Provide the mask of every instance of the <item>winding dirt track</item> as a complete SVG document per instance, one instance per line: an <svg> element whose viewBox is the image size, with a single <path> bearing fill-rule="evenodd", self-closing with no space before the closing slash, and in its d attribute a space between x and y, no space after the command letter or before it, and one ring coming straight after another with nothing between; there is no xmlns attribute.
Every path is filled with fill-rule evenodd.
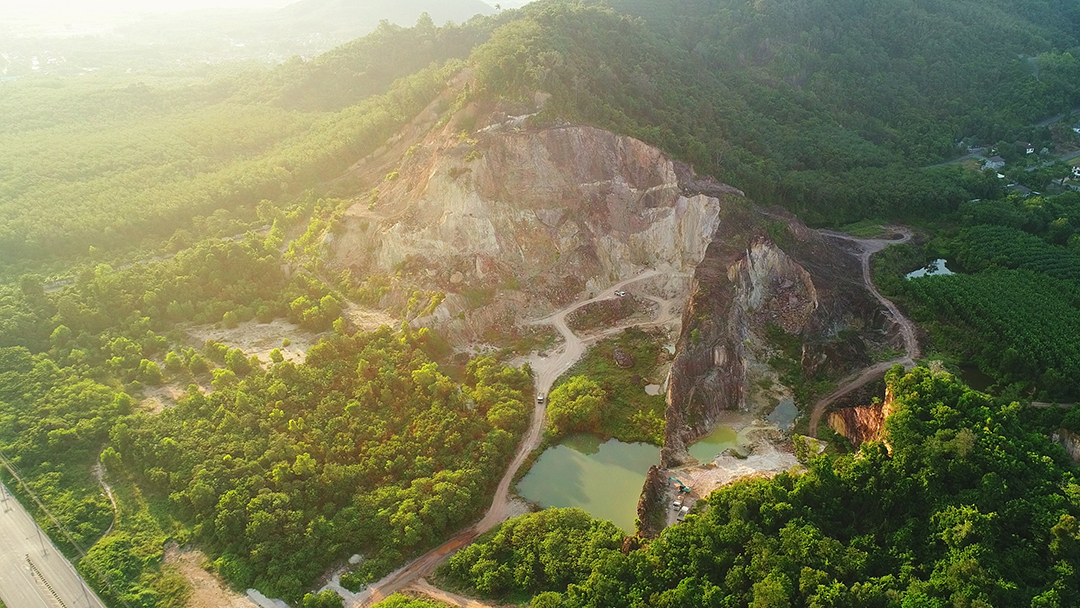
<svg viewBox="0 0 1080 608"><path fill-rule="evenodd" d="M872 281L870 262L872 255L893 244L901 244L910 241L912 236L910 231L905 228L890 228L903 236L899 239L859 239L846 234L823 230L819 232L825 236L851 242L858 245L864 285L884 307L893 321L899 326L906 355L887 362L881 362L855 373L841 381L840 386L837 390L819 400L812 409L809 425L809 435L816 438L821 419L830 406L840 398L880 377L895 364L900 364L910 369L920 354L914 324L899 311L895 304L883 296Z"/></svg>
<svg viewBox="0 0 1080 608"><path fill-rule="evenodd" d="M536 403L529 427L515 457L500 481L491 506L479 522L463 530L441 545L373 584L355 596L349 608L361 608L370 606L396 592L419 585L418 580L432 573L440 562L511 516L510 486L514 477L531 452L540 445L545 418L545 401ZM645 294L640 295L656 303L660 306L656 319L644 323L636 322L609 328L582 338L572 332L565 321L569 314L587 304L616 297L615 292L637 282L660 275L660 271L650 270L612 286L593 298L577 302L550 316L530 323L553 325L565 341L560 351L549 357L531 356L529 362L533 370L536 393L546 395L557 378L567 371L584 353L589 343L631 327L640 327L664 325L679 319L679 313L670 301Z"/></svg>

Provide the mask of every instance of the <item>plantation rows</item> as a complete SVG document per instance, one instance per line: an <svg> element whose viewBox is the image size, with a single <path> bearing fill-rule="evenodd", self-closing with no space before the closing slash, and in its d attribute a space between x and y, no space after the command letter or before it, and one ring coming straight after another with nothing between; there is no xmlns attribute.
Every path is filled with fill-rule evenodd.
<svg viewBox="0 0 1080 608"><path fill-rule="evenodd" d="M956 258L967 270L978 271L994 266L1034 270L1057 278L1069 280L1080 284L1080 255L1071 250L1049 244L1041 238L1012 227L988 225L978 225L964 229L953 243Z"/></svg>
<svg viewBox="0 0 1080 608"><path fill-rule="evenodd" d="M1000 380L1008 383L1036 381L1047 398L1065 399L1078 397L1077 387L1067 380L1080 375L1080 289L1069 283L1026 270L993 270L977 274L929 277L909 282L905 290L915 303L912 313L920 320L936 323L933 332L941 349L961 353L975 361L985 371L994 371Z"/></svg>

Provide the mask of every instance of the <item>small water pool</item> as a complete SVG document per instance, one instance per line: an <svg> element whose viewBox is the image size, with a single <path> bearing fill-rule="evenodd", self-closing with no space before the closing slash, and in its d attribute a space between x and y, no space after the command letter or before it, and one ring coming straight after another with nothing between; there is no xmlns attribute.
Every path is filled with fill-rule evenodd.
<svg viewBox="0 0 1080 608"><path fill-rule="evenodd" d="M708 435L698 440L688 448L689 454L702 463L711 461L726 449L740 445L739 433L730 426L722 425L715 429Z"/></svg>
<svg viewBox="0 0 1080 608"><path fill-rule="evenodd" d="M792 428L795 420L798 416L799 412L791 398L785 398L779 402L767 418L769 422L775 425L781 430L786 431Z"/></svg>
<svg viewBox="0 0 1080 608"><path fill-rule="evenodd" d="M594 517L609 520L628 534L634 534L637 504L649 467L659 462L659 448L643 443L624 443L613 439L603 442L596 436L589 434L572 434L555 446L545 451L517 486L518 493L523 497L544 507L579 507Z"/></svg>
<svg viewBox="0 0 1080 608"><path fill-rule="evenodd" d="M985 392L997 382L994 378L984 373L974 364L960 365L960 379L971 388L975 390Z"/></svg>
<svg viewBox="0 0 1080 608"><path fill-rule="evenodd" d="M945 259L936 259L923 268L916 270L905 275L907 279L911 279L926 276L945 276L955 274L947 268Z"/></svg>

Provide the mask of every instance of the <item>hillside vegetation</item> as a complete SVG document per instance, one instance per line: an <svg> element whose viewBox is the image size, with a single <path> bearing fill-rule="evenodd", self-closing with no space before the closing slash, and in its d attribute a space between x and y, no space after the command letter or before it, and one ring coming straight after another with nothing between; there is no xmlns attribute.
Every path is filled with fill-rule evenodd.
<svg viewBox="0 0 1080 608"><path fill-rule="evenodd" d="M533 607L728 606L902 607L1073 606L1078 589L1075 568L1080 558L1080 486L1062 449L1034 431L1017 405L1000 406L946 374L917 369L906 375L897 367L886 377L894 396L895 413L887 420L889 450L881 443L864 444L857 454L812 459L805 474L782 474L773 479L743 481L716 491L681 523L642 548L624 554L621 535L609 523L592 521L582 511L551 510L511 520L485 540L456 554L444 569L444 574L488 597L524 592L535 595Z"/></svg>
<svg viewBox="0 0 1080 608"><path fill-rule="evenodd" d="M221 210L250 209L262 199L284 201L333 177L378 145L435 97L451 73L428 65L466 56L495 32L472 56L479 91L485 98L529 98L536 89L555 94L547 116L588 122L640 137L747 191L761 203L783 203L813 222L851 222L866 214L896 218L941 213L969 198L992 198L996 184L955 167L923 171L916 167L956 154L955 141L968 136L987 141L1047 138L1032 122L1080 105L1080 65L1077 61L1078 8L1069 1L980 3L964 0L930 3L748 3L666 0L656 3L614 2L614 10L552 1L440 28L428 17L411 29L383 24L374 33L309 62L291 61L276 69L184 74L184 79L109 76L82 82L31 77L0 87L0 92L0 239L0 252L6 260L83 254L88 250L130 245L151 233L164 238L195 216ZM644 15L644 22L614 11ZM416 73L389 90L391 81Z"/></svg>
<svg viewBox="0 0 1080 608"><path fill-rule="evenodd" d="M996 184L956 168L920 170L916 167L957 154L955 141L970 136L986 141L1037 135L1030 122L1080 105L1080 65L1076 49L1080 15L1072 3L985 3L954 0L926 5L911 3L756 3L667 0L655 3L615 2L613 8L644 13L645 23L606 9L550 3L529 5L525 17L503 27L475 54L480 89L496 96L521 97L538 88L555 94L549 114L593 123L642 138L692 162L698 171L714 174L743 189L760 202L784 204L811 222L848 222L871 216L902 218L943 213L967 198L992 198Z"/></svg>

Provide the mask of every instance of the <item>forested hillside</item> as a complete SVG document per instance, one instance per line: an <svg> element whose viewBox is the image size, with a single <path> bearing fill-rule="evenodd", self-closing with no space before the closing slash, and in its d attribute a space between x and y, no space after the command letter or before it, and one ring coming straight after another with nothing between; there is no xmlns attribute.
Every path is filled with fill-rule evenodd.
<svg viewBox="0 0 1080 608"><path fill-rule="evenodd" d="M386 24L370 35L308 64L297 61L272 69L250 68L199 74L186 71L156 78L104 77L90 81L29 79L0 87L0 255L7 262L85 254L91 246L97 250L124 249L166 239L178 229L192 230L191 218L224 210L253 220L255 206L264 198L285 205L310 189L339 176L351 163L374 149L439 95L461 65L443 67L443 61L467 56L473 45L487 36L495 21L478 21L472 25L435 28L429 19L410 29Z"/></svg>
<svg viewBox="0 0 1080 608"><path fill-rule="evenodd" d="M309 62L292 61L272 70L185 72L185 77L111 77L79 82L31 77L0 87L0 251L7 260L130 246L148 236L165 237L195 216L252 207L263 199L283 201L338 175L431 102L458 68L428 68L430 64L463 57L497 31L472 57L480 99L529 97L535 89L554 93L548 118L581 120L640 137L747 191L761 203L783 203L813 222L849 222L866 215L901 218L953 210L961 200L994 197L996 182L954 167L919 171L918 166L956 154L955 142L966 137L988 142L1041 136L1031 123L1080 104L1080 69L1074 49L1080 20L1074 3L999 3L990 6L959 0L932 5L707 3L670 0L659 3L615 3L615 9L644 14L642 22L607 9L550 1L440 29L426 16L414 29L385 24L372 34ZM411 75L386 94L391 81Z"/></svg>
<svg viewBox="0 0 1080 608"><path fill-rule="evenodd" d="M913 317L927 329L933 348L956 363L975 366L994 380L993 392L1015 398L1026 397L1044 401L1074 402L1080 395L1075 378L1080 371L1076 338L1080 329L1080 257L1076 249L1080 239L1080 194L1069 192L1055 196L1009 197L993 201L973 201L962 204L957 214L941 225L939 238L921 247L901 246L879 258L876 272L879 286L909 309ZM960 274L903 280L902 274L935 258L948 258L949 268Z"/></svg>
<svg viewBox="0 0 1080 608"><path fill-rule="evenodd" d="M180 518L193 523L194 538L214 550L215 568L240 589L255 586L276 597L298 599L332 562L364 549L366 571L381 576L420 549L429 547L477 518L527 422L530 375L486 359L471 363L464 384L452 383L425 354L427 330L397 337L386 327L373 335L337 336L310 350L305 366L283 363L264 373L257 368L239 384L233 378L206 398L195 391L175 408L154 417L137 417L113 428L112 442L101 458L111 470L131 469L147 492L167 497Z"/></svg>
<svg viewBox="0 0 1080 608"><path fill-rule="evenodd" d="M1074 606L1079 589L1075 573L1080 547L1080 490L1065 452L1032 429L1042 427L1015 405L997 406L990 398L966 388L950 375L919 368L906 375L897 367L888 376L895 412L888 420L888 444L865 444L857 454L814 458L805 474L738 482L715 492L682 523L640 549L624 554L621 535L607 522L593 522L583 512L550 510L511 521L485 539L453 556L443 574L486 596L502 597L515 593L536 594L532 607L727 606L778 607L898 606L928 608L991 606ZM1074 429L1080 418L1069 415Z"/></svg>
<svg viewBox="0 0 1080 608"><path fill-rule="evenodd" d="M1037 9L1005 3L983 10L982 3L955 1L933 5L854 3L721 3L673 0L656 3L615 3L615 9L640 10L648 19L643 24L608 10L540 3L528 6L525 17L501 29L476 54L479 86L494 95L518 96L538 88L555 94L551 113L606 126L650 141L745 190L760 202L785 204L810 221L852 221L864 216L901 217L941 213L970 198L990 198L996 186L955 169L917 170L918 166L958 154L955 142L972 136L988 142L1033 136L1030 123L1080 104L1080 65L1075 58L1080 19L1075 5L1061 2Z"/></svg>

